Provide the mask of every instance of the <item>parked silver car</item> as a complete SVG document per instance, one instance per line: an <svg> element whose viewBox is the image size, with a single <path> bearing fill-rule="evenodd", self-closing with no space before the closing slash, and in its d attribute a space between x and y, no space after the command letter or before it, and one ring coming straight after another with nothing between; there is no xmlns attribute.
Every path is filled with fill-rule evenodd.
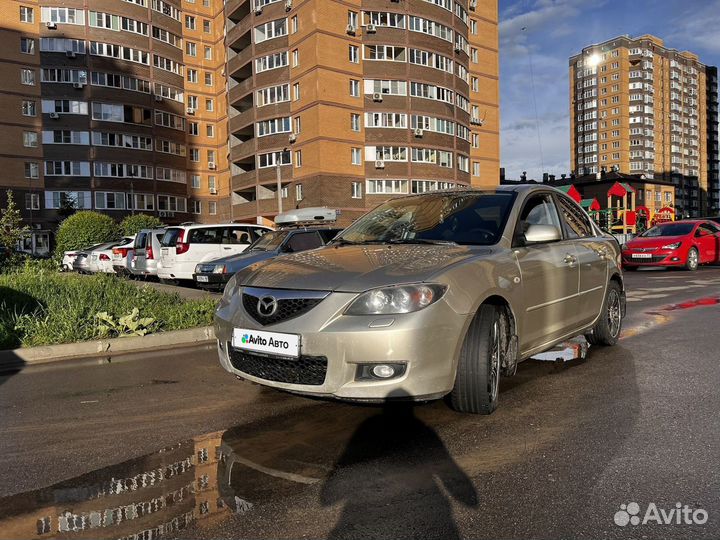
<svg viewBox="0 0 720 540"><path fill-rule="evenodd" d="M497 407L500 374L514 375L517 363L576 335L585 334L593 345L614 345L620 334L625 305L619 246L614 238L601 231L575 202L555 188L540 185L504 187L490 190L453 190L393 199L361 217L326 247L255 264L237 273L229 282L215 316L220 362L228 372L261 384L300 393L352 400L381 400L400 393L422 400L448 395L457 410L489 414Z"/></svg>
<svg viewBox="0 0 720 540"><path fill-rule="evenodd" d="M160 258L161 240L166 231L165 227L156 229L144 229L139 232L135 238L134 251L133 255L128 266L129 271L136 276L148 277L149 276L157 276L157 272L158 262Z"/></svg>

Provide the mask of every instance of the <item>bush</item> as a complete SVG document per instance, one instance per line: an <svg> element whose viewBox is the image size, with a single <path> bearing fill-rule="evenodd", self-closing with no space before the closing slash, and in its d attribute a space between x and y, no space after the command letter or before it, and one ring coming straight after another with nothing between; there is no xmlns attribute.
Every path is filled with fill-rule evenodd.
<svg viewBox="0 0 720 540"><path fill-rule="evenodd" d="M120 224L120 228L123 234L129 236L136 235L141 229L153 229L162 227L162 222L157 217L146 214L138 214L125 217Z"/></svg>
<svg viewBox="0 0 720 540"><path fill-rule="evenodd" d="M120 229L117 224L111 217L92 211L80 211L70 216L61 223L56 235L56 246L55 253L56 257L62 257L64 251L79 249L95 244L117 240L122 236Z"/></svg>
<svg viewBox="0 0 720 540"><path fill-rule="evenodd" d="M177 295L161 292L149 286L141 287L113 276L98 274L86 277L73 274L61 274L39 267L30 267L0 276L0 338L6 347L19 343L26 347L92 340L108 335L107 318L117 321L131 315L130 323L135 319L152 319L152 324L147 323L148 332L176 330L211 324L217 301L212 299L194 300L184 300ZM110 334L119 335L128 331L122 330Z"/></svg>

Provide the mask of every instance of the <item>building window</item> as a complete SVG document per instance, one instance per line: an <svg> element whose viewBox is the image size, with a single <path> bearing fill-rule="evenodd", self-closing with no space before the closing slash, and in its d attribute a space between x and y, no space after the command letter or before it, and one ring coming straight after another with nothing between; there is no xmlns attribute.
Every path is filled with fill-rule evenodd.
<svg viewBox="0 0 720 540"><path fill-rule="evenodd" d="M302 167L302 150L299 150L295 151L295 167L298 168Z"/></svg>
<svg viewBox="0 0 720 540"><path fill-rule="evenodd" d="M350 44L349 49L349 61L352 63L359 63L359 47Z"/></svg>
<svg viewBox="0 0 720 540"><path fill-rule="evenodd" d="M214 201L210 201L208 204L209 214L212 215L216 215L217 213L217 203Z"/></svg>
<svg viewBox="0 0 720 540"><path fill-rule="evenodd" d="M296 200L299 201L303 200L303 188L302 184L298 184L295 186L296 196Z"/></svg>
<svg viewBox="0 0 720 540"><path fill-rule="evenodd" d="M471 80L471 88L473 92L479 92L479 79L476 77L472 77Z"/></svg>
<svg viewBox="0 0 720 540"><path fill-rule="evenodd" d="M366 184L366 193L371 194L408 194L408 180L368 180Z"/></svg>
<svg viewBox="0 0 720 540"><path fill-rule="evenodd" d="M299 64L299 50L295 48L292 52L292 67L297 67Z"/></svg>
<svg viewBox="0 0 720 540"><path fill-rule="evenodd" d="M203 19L203 32L208 34L211 33L211 24L210 20L207 19Z"/></svg>
<svg viewBox="0 0 720 540"><path fill-rule="evenodd" d="M190 122L189 125L189 134L195 136L199 136L199 123L197 122Z"/></svg>
<svg viewBox="0 0 720 540"><path fill-rule="evenodd" d="M22 105L22 116L35 117L36 115L36 102L31 100L23 100Z"/></svg>
<svg viewBox="0 0 720 540"><path fill-rule="evenodd" d="M473 162L473 176L479 177L480 175L480 163L478 162Z"/></svg>
<svg viewBox="0 0 720 540"><path fill-rule="evenodd" d="M35 40L30 38L20 38L20 47L21 53L28 54L34 54L35 50Z"/></svg>
<svg viewBox="0 0 720 540"><path fill-rule="evenodd" d="M208 187L211 191L216 189L216 177L213 175L209 175L208 178Z"/></svg>
<svg viewBox="0 0 720 540"><path fill-rule="evenodd" d="M35 86L35 74L34 70L30 69L21 69L21 83L24 85L30 85Z"/></svg>
<svg viewBox="0 0 720 540"><path fill-rule="evenodd" d="M33 8L24 6L20 6L19 11L20 9L20 21L26 23L34 23L34 12Z"/></svg>
<svg viewBox="0 0 720 540"><path fill-rule="evenodd" d="M301 95L300 88L300 84L299 82L293 84L293 98L295 101L300 100Z"/></svg>
<svg viewBox="0 0 720 540"><path fill-rule="evenodd" d="M470 28L471 34L476 35L478 34L477 20L471 19L470 22Z"/></svg>
<svg viewBox="0 0 720 540"><path fill-rule="evenodd" d="M204 46L204 56L205 60L212 60L213 56L212 52L212 48L208 46Z"/></svg>
<svg viewBox="0 0 720 540"><path fill-rule="evenodd" d="M198 71L194 69L188 69L187 72L187 78L188 82L193 83L197 83L198 81Z"/></svg>
<svg viewBox="0 0 720 540"><path fill-rule="evenodd" d="M362 182L352 182L351 187L351 198L356 199L361 199L362 197Z"/></svg>
<svg viewBox="0 0 720 540"><path fill-rule="evenodd" d="M294 119L294 128L293 132L298 135L301 131L301 117L297 115Z"/></svg>
<svg viewBox="0 0 720 540"><path fill-rule="evenodd" d="M350 117L351 121L350 123L352 132L353 131L358 132L360 131L360 115L356 113L351 113Z"/></svg>
<svg viewBox="0 0 720 540"><path fill-rule="evenodd" d="M37 132L27 131L23 133L23 144L25 147L29 147L33 148L38 146L38 136Z"/></svg>
<svg viewBox="0 0 720 540"><path fill-rule="evenodd" d="M194 189L200 189L201 185L201 178L199 174L195 174L191 175L191 187Z"/></svg>
<svg viewBox="0 0 720 540"><path fill-rule="evenodd" d="M186 53L188 56L195 57L197 54L197 44L193 42L187 41L186 44Z"/></svg>
<svg viewBox="0 0 720 540"><path fill-rule="evenodd" d="M206 86L212 86L213 84L213 74L210 72L205 72L204 75L204 82Z"/></svg>
<svg viewBox="0 0 720 540"><path fill-rule="evenodd" d="M471 51L471 61L476 64L479 62L479 58L478 49L474 48L472 48Z"/></svg>
<svg viewBox="0 0 720 540"><path fill-rule="evenodd" d="M191 200L190 203L191 213L194 214L201 214L201 201L197 200Z"/></svg>
<svg viewBox="0 0 720 540"><path fill-rule="evenodd" d="M206 127L206 133L207 137L214 137L215 134L214 129L214 125L212 124L207 124Z"/></svg>
<svg viewBox="0 0 720 540"><path fill-rule="evenodd" d="M210 112L214 111L214 99L210 98L206 98L205 101L205 109Z"/></svg>
<svg viewBox="0 0 720 540"><path fill-rule="evenodd" d="M207 161L210 163L216 163L216 154L215 150L207 150Z"/></svg>
<svg viewBox="0 0 720 540"><path fill-rule="evenodd" d="M194 16L186 15L185 18L185 27L190 30L195 30L196 28L196 19Z"/></svg>
<svg viewBox="0 0 720 540"><path fill-rule="evenodd" d="M26 202L26 210L40 210L40 203L39 194L33 193L31 194L26 194L25 198Z"/></svg>
<svg viewBox="0 0 720 540"><path fill-rule="evenodd" d="M200 153L198 148L191 148L189 154L189 158L191 162L199 162L200 160Z"/></svg>
<svg viewBox="0 0 720 540"><path fill-rule="evenodd" d="M349 83L350 93L351 96L356 97L360 97L360 81L352 79L351 79Z"/></svg>
<svg viewBox="0 0 720 540"><path fill-rule="evenodd" d="M351 28L357 29L358 27L358 13L354 11L348 11L348 26L353 27Z"/></svg>
<svg viewBox="0 0 720 540"><path fill-rule="evenodd" d="M196 110L198 109L198 96L192 95L188 95L187 100L187 107L191 109Z"/></svg>
<svg viewBox="0 0 720 540"><path fill-rule="evenodd" d="M362 165L362 149L360 148L351 148L351 164L354 165Z"/></svg>
<svg viewBox="0 0 720 540"><path fill-rule="evenodd" d="M37 179L39 174L39 167L37 162L25 162L24 167L25 174L25 178Z"/></svg>
<svg viewBox="0 0 720 540"><path fill-rule="evenodd" d="M298 29L298 19L297 15L296 15L291 18L291 32L293 33L297 33Z"/></svg>

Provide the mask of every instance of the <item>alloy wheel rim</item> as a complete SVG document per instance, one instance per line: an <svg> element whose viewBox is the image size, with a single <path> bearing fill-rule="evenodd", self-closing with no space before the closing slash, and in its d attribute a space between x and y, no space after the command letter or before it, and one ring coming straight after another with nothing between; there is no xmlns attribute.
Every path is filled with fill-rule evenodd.
<svg viewBox="0 0 720 540"><path fill-rule="evenodd" d="M610 332L612 337L615 338L619 334L621 322L621 318L620 297L616 290L612 290L608 299L608 313L607 313Z"/></svg>
<svg viewBox="0 0 720 540"><path fill-rule="evenodd" d="M495 401L497 398L499 386L500 350L500 336L498 328L498 321L495 319L492 329L492 346L490 359L488 388L491 402Z"/></svg>
<svg viewBox="0 0 720 540"><path fill-rule="evenodd" d="M689 260L688 258L689 266L694 269L697 265L698 261L698 256L696 251L692 250L691 250L688 256Z"/></svg>

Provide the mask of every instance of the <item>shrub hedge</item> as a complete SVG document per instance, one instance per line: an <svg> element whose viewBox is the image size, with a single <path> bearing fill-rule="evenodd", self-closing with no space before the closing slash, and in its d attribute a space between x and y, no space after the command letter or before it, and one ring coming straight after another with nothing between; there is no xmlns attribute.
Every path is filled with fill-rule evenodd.
<svg viewBox="0 0 720 540"><path fill-rule="evenodd" d="M141 229L150 229L159 228L162 226L162 222L157 217L146 214L136 214L125 217L120 224L120 228L123 234L129 236L136 235Z"/></svg>
<svg viewBox="0 0 720 540"><path fill-rule="evenodd" d="M56 257L61 257L64 251L80 249L96 244L119 239L122 235L119 225L109 216L92 211L80 211L66 218L60 225L56 235L56 244L55 253Z"/></svg>

